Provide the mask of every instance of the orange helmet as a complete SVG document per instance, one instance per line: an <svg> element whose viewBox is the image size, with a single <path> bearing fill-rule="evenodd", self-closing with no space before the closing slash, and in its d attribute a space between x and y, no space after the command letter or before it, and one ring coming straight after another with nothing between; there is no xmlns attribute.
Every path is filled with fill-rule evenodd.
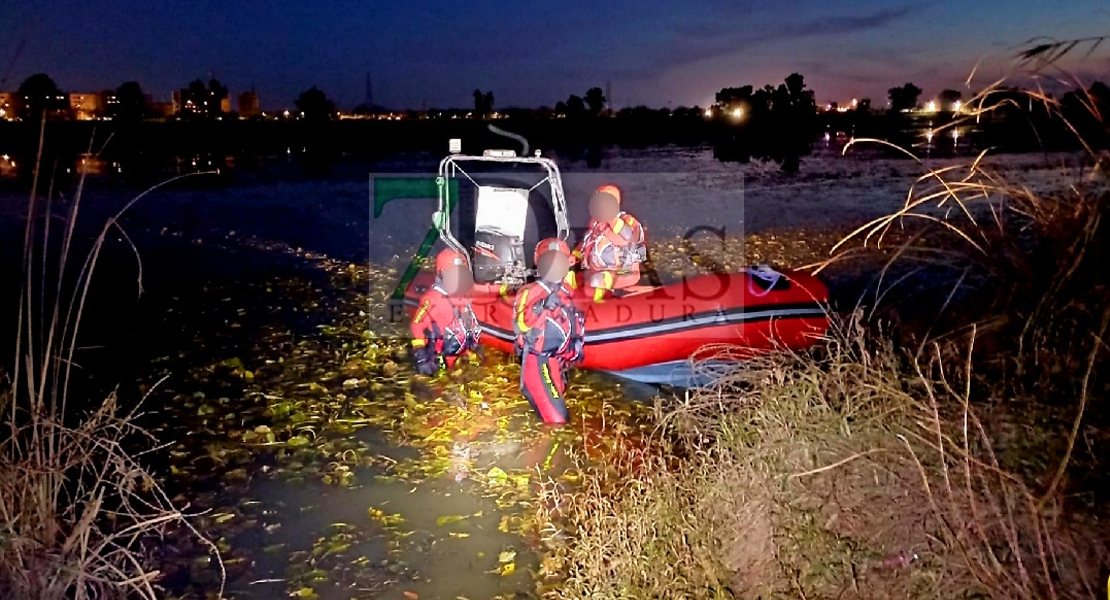
<svg viewBox="0 0 1110 600"><path fill-rule="evenodd" d="M467 262L466 257L461 253L452 249L445 249L438 254L436 258L436 269L437 273L441 273L454 266L460 266L467 267Z"/></svg>
<svg viewBox="0 0 1110 600"><path fill-rule="evenodd" d="M570 257L570 249L566 242L557 238L548 238L540 241L535 250L534 257L534 261L538 262L540 256L550 251L557 251L561 253L565 256Z"/></svg>
<svg viewBox="0 0 1110 600"><path fill-rule="evenodd" d="M601 194L605 193L613 196L617 199L618 203L621 203L621 192L619 188L615 185L609 184L600 186L595 192L595 195Z"/></svg>

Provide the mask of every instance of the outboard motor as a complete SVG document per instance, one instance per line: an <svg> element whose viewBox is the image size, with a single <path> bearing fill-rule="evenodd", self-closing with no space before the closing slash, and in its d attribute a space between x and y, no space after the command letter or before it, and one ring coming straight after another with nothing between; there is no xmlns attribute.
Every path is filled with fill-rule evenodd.
<svg viewBox="0 0 1110 600"><path fill-rule="evenodd" d="M480 186L478 190L475 223L474 245L472 249L474 278L477 283L498 282L519 285L525 283L528 272L524 247L524 239L528 210L528 189Z"/></svg>

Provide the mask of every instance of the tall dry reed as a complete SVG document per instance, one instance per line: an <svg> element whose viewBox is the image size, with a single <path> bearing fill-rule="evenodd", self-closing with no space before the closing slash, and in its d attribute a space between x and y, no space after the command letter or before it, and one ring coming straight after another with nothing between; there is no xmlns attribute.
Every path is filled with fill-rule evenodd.
<svg viewBox="0 0 1110 600"><path fill-rule="evenodd" d="M0 393L3 421L0 438L0 597L51 600L97 598L158 598L158 568L150 559L166 526L179 525L200 536L164 492L143 461L161 448L156 440L138 425L140 402L123 409L115 392L105 398L71 397L78 340L90 287L106 240L113 231L128 239L119 222L126 211L160 185L140 194L103 225L81 264L70 264L85 179L83 175L70 202L59 203L52 192L41 194L44 118L23 242L23 262L18 291L17 332L5 388ZM60 236L51 237L52 221L60 217L64 224Z"/></svg>

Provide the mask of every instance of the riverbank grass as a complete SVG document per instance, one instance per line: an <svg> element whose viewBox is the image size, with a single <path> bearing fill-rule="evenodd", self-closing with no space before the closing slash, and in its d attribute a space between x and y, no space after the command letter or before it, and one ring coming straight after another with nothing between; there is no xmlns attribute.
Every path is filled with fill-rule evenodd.
<svg viewBox="0 0 1110 600"><path fill-rule="evenodd" d="M689 394L679 406L659 411L660 435L670 439L645 456L624 456L615 468L587 467L586 489L545 516L571 533L569 542L552 547L566 576L559 596L570 598L933 598L940 597L1055 598L1097 597L1106 558L1095 515L1069 511L1060 497L1039 495L1026 480L1005 470L993 434L1002 418L1010 428L1027 429L1030 421L1004 416L987 426L973 402L970 381L949 379L939 354L919 363L858 327L838 328L821 351L763 357L709 389ZM1037 435L1066 434L1065 426L1050 432L1043 425Z"/></svg>

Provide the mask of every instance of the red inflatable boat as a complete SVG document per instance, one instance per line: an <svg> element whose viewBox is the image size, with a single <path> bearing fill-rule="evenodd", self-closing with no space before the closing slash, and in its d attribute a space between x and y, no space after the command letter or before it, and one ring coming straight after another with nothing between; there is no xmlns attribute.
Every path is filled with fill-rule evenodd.
<svg viewBox="0 0 1110 600"><path fill-rule="evenodd" d="M829 327L826 312L827 288L813 276L791 271L779 272L760 267L742 273L701 275L668 285L641 288L597 302L582 288L574 293L575 304L585 315L586 338L582 368L605 371L644 383L696 386L705 382L704 371L694 372L689 358L705 346L726 345L756 354L778 349L811 347ZM488 150L478 157L458 154L461 141L452 140L452 154L441 161L437 181L439 207L432 221L445 245L467 256L477 284L471 294L473 309L483 329L482 343L511 353L514 337L511 292L534 276L531 247L541 238L544 218L553 217L547 228L566 241L569 231L564 194L559 168L552 160L538 156L520 156L509 150ZM457 182L461 179L475 183L473 207L459 216L472 215L472 220L459 222L468 241L459 241L452 229L456 205L464 200ZM418 274L405 290L405 302L410 314L415 311L419 297L435 282L433 273ZM463 170L498 167L496 186L476 182L480 174ZM520 172L523 167L541 171L541 181Z"/></svg>
<svg viewBox="0 0 1110 600"><path fill-rule="evenodd" d="M574 291L575 304L586 316L586 340L582 368L599 370L644 383L690 386L703 382L693 371L688 358L707 345L727 344L757 353L787 348L796 349L810 346L827 331L828 321L824 306L828 300L826 287L812 275L787 271L774 283L746 273L701 275L666 286L639 288L633 293L596 302L584 289ZM508 352L513 351L513 295L502 296L500 286L478 284L471 293L473 309L483 329L482 344ZM433 284L435 275L423 272L410 284L404 301L411 315L420 296Z"/></svg>

